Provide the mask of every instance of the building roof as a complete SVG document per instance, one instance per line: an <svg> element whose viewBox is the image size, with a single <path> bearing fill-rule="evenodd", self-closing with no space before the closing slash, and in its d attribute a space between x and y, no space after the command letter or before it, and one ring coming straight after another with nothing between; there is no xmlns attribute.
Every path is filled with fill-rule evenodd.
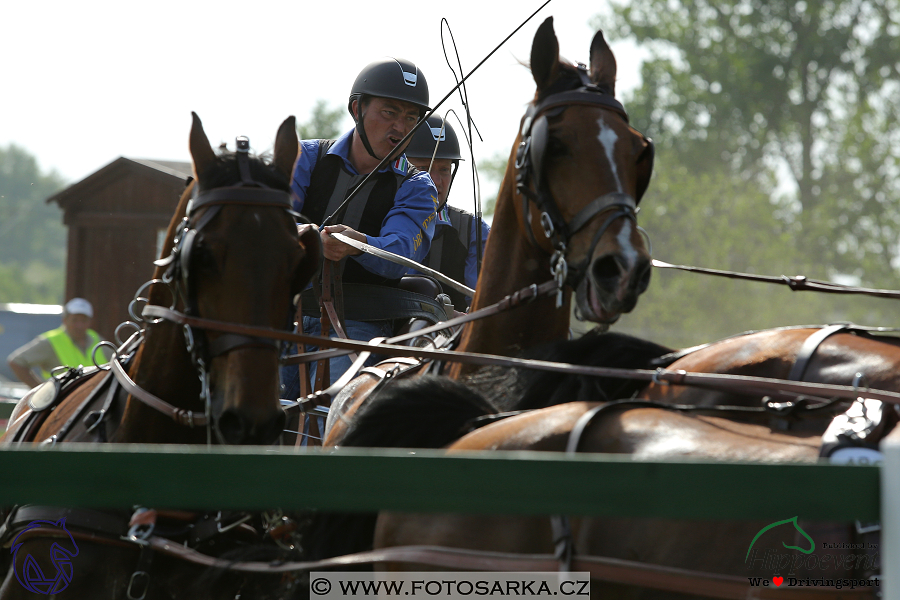
<svg viewBox="0 0 900 600"><path fill-rule="evenodd" d="M69 198L77 196L99 184L120 176L124 173L138 171L150 177L174 178L183 184L192 174L192 166L190 162L143 159L136 159L120 157L90 174L83 179L65 188L46 200L47 203L56 202L63 208Z"/></svg>

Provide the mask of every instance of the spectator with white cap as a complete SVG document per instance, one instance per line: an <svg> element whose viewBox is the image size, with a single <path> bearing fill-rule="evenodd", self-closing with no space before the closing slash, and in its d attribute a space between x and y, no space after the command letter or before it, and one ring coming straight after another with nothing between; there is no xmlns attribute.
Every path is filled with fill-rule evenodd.
<svg viewBox="0 0 900 600"><path fill-rule="evenodd" d="M92 355L93 349L102 340L97 332L90 328L93 312L92 304L84 298L73 298L66 303L63 309L62 327L41 334L9 355L8 362L11 369L21 381L33 387L50 377L52 370L59 366L75 367L93 364ZM96 358L105 362L107 356L103 353ZM38 377L35 371L39 371L42 377Z"/></svg>

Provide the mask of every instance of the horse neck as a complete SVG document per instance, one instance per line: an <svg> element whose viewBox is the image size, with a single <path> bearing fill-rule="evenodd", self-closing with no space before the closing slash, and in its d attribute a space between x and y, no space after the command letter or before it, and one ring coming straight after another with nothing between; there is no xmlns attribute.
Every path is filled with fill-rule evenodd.
<svg viewBox="0 0 900 600"><path fill-rule="evenodd" d="M130 377L138 386L174 406L187 410L202 411L198 373L187 350L183 331L179 325L164 321L159 323L146 325L144 340L129 370ZM129 398L121 423L116 433L115 441L125 443L203 443L207 439L204 428L189 428L179 424L136 399ZM180 226L193 190L191 185L186 188L169 226L160 258L167 256L174 243L174 239L180 231ZM161 284L152 286L148 296L150 304L170 307L172 298L167 287ZM157 266L153 279L161 279L166 268Z"/></svg>
<svg viewBox="0 0 900 600"><path fill-rule="evenodd" d="M511 159L498 196L495 214L471 311L499 302L506 296L533 284L542 284L551 278L549 256L544 250L535 246L522 230L516 204L522 198L515 191L515 171ZM488 353L510 356L537 344L565 339L568 335L570 295L566 290L562 307L556 308L556 295L542 297L528 304L468 324L462 336L459 350L467 352ZM463 366L456 369L456 373L464 373L474 369Z"/></svg>

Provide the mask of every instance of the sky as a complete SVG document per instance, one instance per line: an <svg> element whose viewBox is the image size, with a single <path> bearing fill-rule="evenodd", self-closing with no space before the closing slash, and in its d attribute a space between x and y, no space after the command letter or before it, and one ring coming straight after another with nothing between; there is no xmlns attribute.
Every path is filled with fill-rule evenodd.
<svg viewBox="0 0 900 600"><path fill-rule="evenodd" d="M541 5L544 0L505 1L465 0L443 3L382 3L347 0L332 2L157 0L149 2L47 0L40 2L4 2L0 8L0 51L5 58L0 83L0 147L13 143L37 157L41 169L55 171L72 184L120 157L189 161L187 146L192 110L198 113L213 146L226 141L232 150L236 135L248 135L255 153L270 149L279 124L290 115L306 121L318 99L344 107L356 74L364 65L386 55L415 61L428 81L433 106L456 84L442 52L441 19L448 19L465 74ZM607 5L578 0L553 0L467 80L469 105L483 141L475 140L475 160L510 151L525 106L535 91L530 72L519 63L528 60L535 30L546 17L552 16L563 57L586 63L593 30L588 22ZM639 50L627 42L612 44L618 63L618 92L638 86ZM451 203L472 210L471 174L464 168L454 186ZM456 93L439 110L453 109L466 120ZM449 56L454 57L447 28L443 28Z"/></svg>

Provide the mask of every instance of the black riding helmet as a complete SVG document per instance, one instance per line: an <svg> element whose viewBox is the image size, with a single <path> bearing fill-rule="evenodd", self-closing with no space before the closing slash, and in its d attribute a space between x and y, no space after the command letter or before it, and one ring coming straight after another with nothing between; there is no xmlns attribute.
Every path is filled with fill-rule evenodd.
<svg viewBox="0 0 900 600"><path fill-rule="evenodd" d="M352 101L361 99L363 95L368 95L406 101L418 106L422 117L429 109L429 94L426 79L417 66L408 60L386 57L368 65L361 70L352 86L348 104L348 110L355 121L357 130L368 153L375 158L381 160L373 152L362 124L364 115L361 103L359 118L354 117L352 109Z"/></svg>
<svg viewBox="0 0 900 600"><path fill-rule="evenodd" d="M415 132L405 152L408 158L421 158L429 160L446 159L453 161L453 170L448 188L448 196L458 170L458 161L465 160L461 155L458 137L450 124L438 116L432 116ZM443 204L439 209L443 208Z"/></svg>
<svg viewBox="0 0 900 600"><path fill-rule="evenodd" d="M413 136L405 152L408 157L434 159L464 160L460 152L458 137L449 123L444 124L443 119L437 115L427 118L427 123L420 127ZM438 149L435 154L435 145Z"/></svg>

